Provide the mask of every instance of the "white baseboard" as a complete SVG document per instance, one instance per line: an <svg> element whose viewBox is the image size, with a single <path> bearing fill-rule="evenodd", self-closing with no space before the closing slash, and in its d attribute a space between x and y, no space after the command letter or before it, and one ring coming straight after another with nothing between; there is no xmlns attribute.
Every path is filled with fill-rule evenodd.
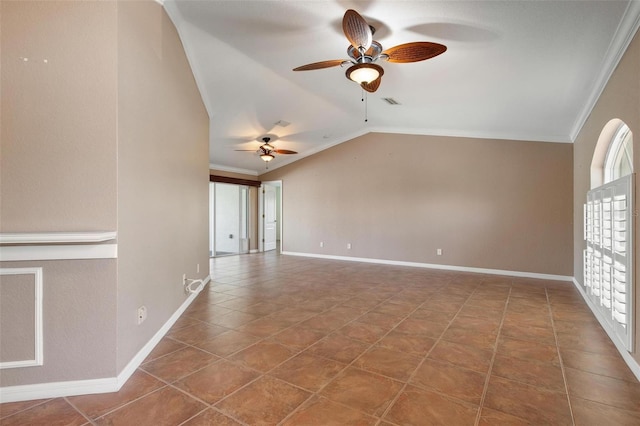
<svg viewBox="0 0 640 426"><path fill-rule="evenodd" d="M469 272L485 274L520 277L549 280L570 281L574 280L572 276L545 274L526 272L491 269L450 265L432 264L415 262L399 261L380 259L364 258L341 256L327 255L308 253L291 252L283 251L282 254L287 255L317 258L337 260L392 265L424 268L465 272Z"/></svg>
<svg viewBox="0 0 640 426"><path fill-rule="evenodd" d="M73 381L33 384L16 386L0 387L0 403L70 396L77 395L116 392L121 388L179 318L197 296L199 292L190 295L183 303L156 333L140 350L116 377ZM209 275L204 280L205 287L211 279Z"/></svg>
<svg viewBox="0 0 640 426"><path fill-rule="evenodd" d="M606 321L602 317L600 311L594 306L582 287L574 277L572 281L582 296L586 303L613 343L625 362L639 381L640 381L640 365L631 355L624 346L606 324Z"/></svg>

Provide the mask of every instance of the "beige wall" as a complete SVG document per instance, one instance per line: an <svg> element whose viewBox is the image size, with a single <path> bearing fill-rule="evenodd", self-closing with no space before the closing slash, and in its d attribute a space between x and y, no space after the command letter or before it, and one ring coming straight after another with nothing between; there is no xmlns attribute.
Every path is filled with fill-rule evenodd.
<svg viewBox="0 0 640 426"><path fill-rule="evenodd" d="M93 2L33 1L17 2L1 1L1 115L0 128L2 144L0 154L0 232L116 230L116 75L117 69L116 4L112 2Z"/></svg>
<svg viewBox="0 0 640 426"><path fill-rule="evenodd" d="M586 194L590 187L590 167L595 147L600 133L609 120L616 118L623 120L630 128L633 133L634 145L634 168L637 172L640 168L640 77L640 33L636 35L613 74L577 138L574 144L574 248L574 264L575 278L581 285L584 281L582 252L586 247L583 237L583 205L586 200ZM640 292L636 291L635 308L636 315L635 330L635 340L640 343L640 316L637 311L640 304ZM635 258L637 266L640 258L640 250L637 242L640 241L640 227L636 219L636 231ZM640 197L640 183L636 174L636 205ZM633 356L640 363L640 351L636 350ZM636 342L636 349L640 346ZM639 276L636 272L636 281Z"/></svg>
<svg viewBox="0 0 640 426"><path fill-rule="evenodd" d="M1 2L1 174L1 232L76 231L118 231L118 259L52 261L2 262L2 267L43 266L44 302L44 366L0 370L2 386L115 377L186 300L181 277L202 278L208 276L208 118L175 29L158 2L151 1L121 2L33 1ZM135 310L142 304L148 308L148 320L138 327Z"/></svg>
<svg viewBox="0 0 640 426"><path fill-rule="evenodd" d="M562 144L386 134L368 134L259 177L264 181L283 179L283 251L346 256L572 276L572 145ZM443 250L443 256L436 256L437 247ZM321 240L325 248L318 247Z"/></svg>
<svg viewBox="0 0 640 426"><path fill-rule="evenodd" d="M161 6L153 1L141 2L124 1L118 5L118 229L119 248L118 273L118 372L167 320L186 298L182 284L183 273L189 278L204 278L209 275L208 246L208 118L176 30ZM148 320L139 327L136 323L136 311L141 304L148 308ZM200 264L200 273L195 271Z"/></svg>
<svg viewBox="0 0 640 426"><path fill-rule="evenodd" d="M0 182L0 232L81 231L115 231L117 226L116 207L117 156L116 137L117 5L113 2L67 2L33 1L13 2L1 1L0 6L1 49ZM116 319L116 260L75 261L1 263L2 268L42 266L43 270L44 298L44 366L0 370L1 386L92 378L113 377L116 373L115 359ZM15 321L3 317L2 332ZM4 291L0 297L9 297Z"/></svg>

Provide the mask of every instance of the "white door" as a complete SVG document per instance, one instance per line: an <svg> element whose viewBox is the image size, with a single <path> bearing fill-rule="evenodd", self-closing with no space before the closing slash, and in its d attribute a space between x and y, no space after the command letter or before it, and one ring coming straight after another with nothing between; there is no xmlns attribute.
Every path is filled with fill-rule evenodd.
<svg viewBox="0 0 640 426"><path fill-rule="evenodd" d="M263 196L264 208L263 212L264 218L264 251L267 251L276 249L277 231L276 191L276 187L271 185L265 184L263 188Z"/></svg>

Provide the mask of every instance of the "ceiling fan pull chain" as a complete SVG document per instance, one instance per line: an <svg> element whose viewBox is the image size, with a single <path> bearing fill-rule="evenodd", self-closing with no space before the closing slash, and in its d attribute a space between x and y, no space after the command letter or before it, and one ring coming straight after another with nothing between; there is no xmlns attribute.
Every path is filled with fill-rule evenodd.
<svg viewBox="0 0 640 426"><path fill-rule="evenodd" d="M367 92L363 90L362 99L362 100L364 103L364 113L365 118L364 122L367 123L368 121L368 101Z"/></svg>

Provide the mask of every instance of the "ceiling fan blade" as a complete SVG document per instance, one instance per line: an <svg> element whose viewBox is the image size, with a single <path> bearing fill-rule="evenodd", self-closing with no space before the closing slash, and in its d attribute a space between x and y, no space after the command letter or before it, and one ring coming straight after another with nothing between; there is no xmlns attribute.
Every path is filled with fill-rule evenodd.
<svg viewBox="0 0 640 426"><path fill-rule="evenodd" d="M381 76L378 77L378 78L369 83L362 83L361 86L364 90L370 93L374 93L379 87L381 83Z"/></svg>
<svg viewBox="0 0 640 426"><path fill-rule="evenodd" d="M342 24L343 30L346 37L348 39L352 46L356 48L363 47L365 51L368 50L372 42L372 32L370 27L366 20L354 10L350 9L345 12Z"/></svg>
<svg viewBox="0 0 640 426"><path fill-rule="evenodd" d="M273 151L277 153L278 154L298 154L298 152L290 150L287 150L277 149Z"/></svg>
<svg viewBox="0 0 640 426"><path fill-rule="evenodd" d="M437 43L425 42L412 42L392 47L384 51L383 54L387 54L389 62L404 63L417 62L432 58L441 54L447 50L446 46Z"/></svg>
<svg viewBox="0 0 640 426"><path fill-rule="evenodd" d="M329 60L313 63L307 64L293 69L293 71L303 71L314 70L332 67L341 65L346 60L339 59L337 60Z"/></svg>
<svg viewBox="0 0 640 426"><path fill-rule="evenodd" d="M235 149L234 151L251 152L256 152L259 150L255 149Z"/></svg>

